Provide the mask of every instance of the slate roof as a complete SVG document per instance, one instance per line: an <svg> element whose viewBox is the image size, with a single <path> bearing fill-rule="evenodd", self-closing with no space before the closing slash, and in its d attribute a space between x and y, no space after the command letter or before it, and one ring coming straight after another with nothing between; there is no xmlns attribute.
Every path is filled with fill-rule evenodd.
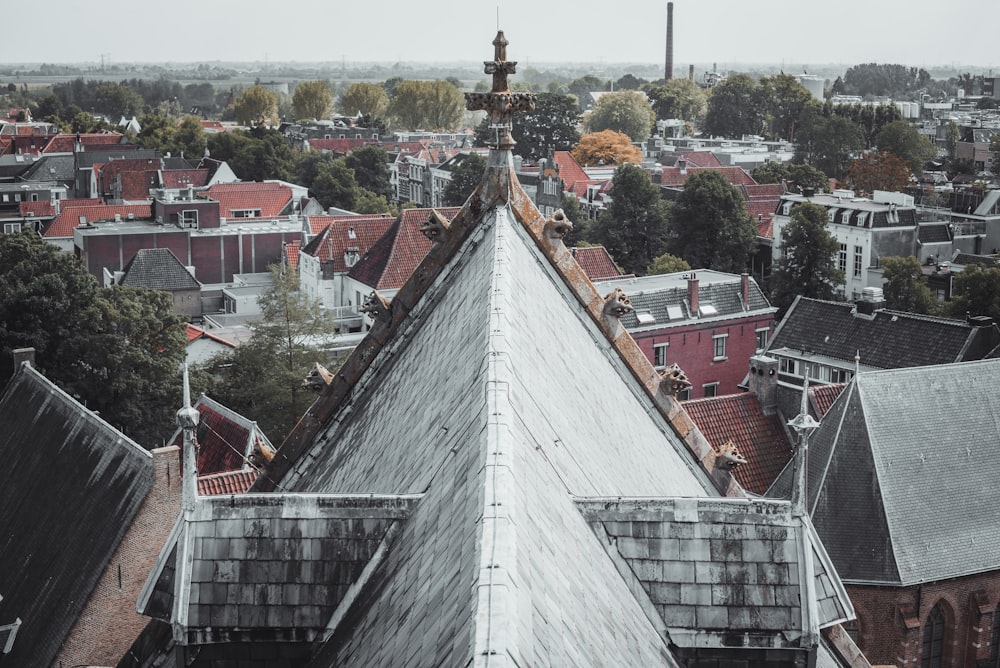
<svg viewBox="0 0 1000 668"><path fill-rule="evenodd" d="M3 456L5 480L0 495L4 510L0 523L0 587L0 623L8 624L18 617L23 620L11 653L2 655L5 665L48 668L153 484L153 466L151 454L99 418L30 367L22 366L6 387L0 401L0 452Z"/></svg>
<svg viewBox="0 0 1000 668"><path fill-rule="evenodd" d="M853 315L855 305L851 303L833 302L797 297L776 330L767 348L767 355L780 355L785 348L797 355L802 352L852 363L857 353L863 366L871 368L898 368L964 361L982 358L997 345L995 326L975 328L967 322L884 309L876 311L872 318Z"/></svg>
<svg viewBox="0 0 1000 668"><path fill-rule="evenodd" d="M274 448L270 441L254 422L207 396L202 394L194 405L200 416L196 434L198 446L197 468L200 476L224 472L253 468L249 460L255 449L263 448L273 452ZM171 439L169 444L182 447L183 441L181 430L177 429Z"/></svg>
<svg viewBox="0 0 1000 668"><path fill-rule="evenodd" d="M74 155L44 155L35 160L34 164L20 175L20 180L34 181L56 180L62 182L73 181L75 169Z"/></svg>
<svg viewBox="0 0 1000 668"><path fill-rule="evenodd" d="M420 226L427 221L430 209L407 209L402 212L399 217L370 248L362 258L347 274L354 279L377 290L395 290L400 288L406 281L431 248L432 243L420 230ZM451 218L459 212L459 207L448 207L435 209L446 218Z"/></svg>
<svg viewBox="0 0 1000 668"><path fill-rule="evenodd" d="M44 238L64 238L73 236L73 231L80 223L80 217L84 216L87 222L114 220L116 214L125 221L130 214L137 219L152 219L152 203L123 205L105 205L95 198L87 200L72 200L73 204L66 203L60 204L60 211L43 233ZM83 206L74 203L81 201L94 203Z"/></svg>
<svg viewBox="0 0 1000 668"><path fill-rule="evenodd" d="M237 210L260 209L260 217L273 217L285 213L292 200L292 189L285 185L273 182L239 182L236 183L215 184L204 190L201 194L219 202L220 208L220 215L227 218L232 217L232 212Z"/></svg>
<svg viewBox="0 0 1000 668"><path fill-rule="evenodd" d="M169 248L151 248L149 249L139 249L134 257L125 265L120 284L135 288L145 288L155 290L171 291L200 289L201 285L184 265L176 257Z"/></svg>
<svg viewBox="0 0 1000 668"><path fill-rule="evenodd" d="M734 475L739 483L747 490L758 495L763 495L792 458L793 450L789 442L779 414L765 415L758 398L755 394L747 392L739 394L693 400L682 403L685 409L713 447L718 451L731 442L747 462L736 467Z"/></svg>
<svg viewBox="0 0 1000 668"><path fill-rule="evenodd" d="M621 276L623 272L615 263L605 247L601 245L585 247L578 247L571 249L574 258L591 280L596 281L606 280Z"/></svg>
<svg viewBox="0 0 1000 668"><path fill-rule="evenodd" d="M907 585L937 581L1000 568L1000 510L993 501L1000 468L996 455L997 424L1000 420L1000 396L995 389L1000 359L858 373L831 408L809 442L809 510L822 540L845 581L870 584ZM774 495L787 496L791 472L784 471L771 490Z"/></svg>
<svg viewBox="0 0 1000 668"><path fill-rule="evenodd" d="M987 255L979 255L967 253L957 253L951 261L952 264L965 266L974 264L984 268L989 268L994 267L1000 264L995 256Z"/></svg>
<svg viewBox="0 0 1000 668"><path fill-rule="evenodd" d="M917 229L919 242L924 244L931 243L946 243L952 241L952 235L947 223L943 223L925 224L919 224Z"/></svg>

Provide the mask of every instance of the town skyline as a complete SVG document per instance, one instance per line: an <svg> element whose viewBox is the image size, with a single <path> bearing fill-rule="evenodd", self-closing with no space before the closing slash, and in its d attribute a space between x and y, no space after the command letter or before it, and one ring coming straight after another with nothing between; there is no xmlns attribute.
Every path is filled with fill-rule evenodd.
<svg viewBox="0 0 1000 668"><path fill-rule="evenodd" d="M0 45L0 63L149 63L153 62L466 63L488 56L488 39L500 27L511 42L510 55L524 67L563 63L660 63L664 62L667 2L659 0L626 0L617 11L595 17L565 2L540 4L519 0L469 6L438 0L424 4L417 16L396 0L374 0L365 5L370 21L352 10L350 31L338 28L338 7L312 0L301 0L288 15L288 22L276 21L274 12L235 11L231 3L197 3L192 0L179 0L155 17L155 32L135 22L132 30L117 29L108 37L109 17L124 16L134 7L120 0L110 0L100 15L80 15L76 2L53 0L46 15L49 34L102 35L101 39L41 41L30 31L13 31ZM806 8L789 0L764 0L754 3L720 0L699 3L679 0L673 3L675 76L685 76L679 68L698 63L741 64L779 63L790 73L814 64L898 63L916 67L971 66L988 70L1000 64L995 55L985 52L979 41L962 37L971 16L992 10L989 0L956 0L945 13L927 0L910 3L905 13L894 6L851 0L839 3L835 11ZM307 32L327 21L331 29ZM298 30L296 20L310 17ZM274 30L287 24L287 33ZM224 26L219 35L211 26Z"/></svg>

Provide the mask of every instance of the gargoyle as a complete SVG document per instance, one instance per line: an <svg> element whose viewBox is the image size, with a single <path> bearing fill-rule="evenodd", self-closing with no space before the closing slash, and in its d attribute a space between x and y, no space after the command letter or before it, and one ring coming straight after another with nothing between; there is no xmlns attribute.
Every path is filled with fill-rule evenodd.
<svg viewBox="0 0 1000 668"><path fill-rule="evenodd" d="M359 311L368 314L374 321L380 321L388 318L390 314L390 302L373 290L365 299Z"/></svg>
<svg viewBox="0 0 1000 668"><path fill-rule="evenodd" d="M632 311L633 307L630 299L619 286L614 289L615 290L605 296L603 312L606 317L620 318L627 313Z"/></svg>
<svg viewBox="0 0 1000 668"><path fill-rule="evenodd" d="M307 376L303 380L302 386L318 392L328 385L332 382L333 376L325 367L317 362L314 367Z"/></svg>
<svg viewBox="0 0 1000 668"><path fill-rule="evenodd" d="M562 240L574 227L573 223L566 216L561 207L545 220L544 227L545 234L549 239L556 240Z"/></svg>
<svg viewBox="0 0 1000 668"><path fill-rule="evenodd" d="M683 390L691 387L692 383L687 379L686 375L678 365L675 363L661 373L661 387L667 395L676 397Z"/></svg>
<svg viewBox="0 0 1000 668"><path fill-rule="evenodd" d="M253 449L248 458L248 463L255 468L261 468L267 465L274 457L276 450L259 438L255 442Z"/></svg>
<svg viewBox="0 0 1000 668"><path fill-rule="evenodd" d="M729 440L716 454L716 465L725 470L731 470L742 464L748 463L747 461L739 452L732 440Z"/></svg>
<svg viewBox="0 0 1000 668"><path fill-rule="evenodd" d="M420 232L433 242L438 243L442 241L449 231L450 221L439 213L436 209L432 209L427 220L419 226Z"/></svg>

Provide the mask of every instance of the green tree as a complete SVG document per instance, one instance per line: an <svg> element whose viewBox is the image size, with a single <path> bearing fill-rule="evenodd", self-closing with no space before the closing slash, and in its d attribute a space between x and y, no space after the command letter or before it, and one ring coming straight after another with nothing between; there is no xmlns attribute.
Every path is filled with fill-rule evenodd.
<svg viewBox="0 0 1000 668"><path fill-rule="evenodd" d="M243 90L234 102L234 110L237 122L243 125L253 126L264 125L276 125L278 120L278 103L276 95L265 87L258 85L254 85Z"/></svg>
<svg viewBox="0 0 1000 668"><path fill-rule="evenodd" d="M836 297L836 287L844 283L844 274L835 266L835 258L839 248L838 240L828 231L828 217L824 207L808 202L794 206L788 223L781 232L782 256L775 265L771 278L771 303L779 309L779 314L783 314L798 295L811 298L831 300Z"/></svg>
<svg viewBox="0 0 1000 668"><path fill-rule="evenodd" d="M893 192L901 191L908 185L911 173L908 164L888 150L877 150L868 152L852 162L847 173L847 178L852 187L861 192L871 193L878 189Z"/></svg>
<svg viewBox="0 0 1000 668"><path fill-rule="evenodd" d="M102 83L97 85L94 91L94 105L96 111L106 114L114 121L121 117L130 118L141 113L144 107L144 102L141 96L124 83Z"/></svg>
<svg viewBox="0 0 1000 668"><path fill-rule="evenodd" d="M564 236L563 242L568 247L573 247L588 236L588 220L582 209L579 198L571 192L563 192L561 207L563 210L564 214L574 225L573 229Z"/></svg>
<svg viewBox="0 0 1000 668"><path fill-rule="evenodd" d="M896 310L921 314L932 314L935 310L936 302L927 285L919 260L912 256L904 257L882 257L880 263L886 283L883 288L884 297L888 308Z"/></svg>
<svg viewBox="0 0 1000 668"><path fill-rule="evenodd" d="M343 93L340 100L340 108L345 114L352 115L371 116L377 118L385 118L389 109L389 98L384 87L375 84L364 82L359 82L350 85Z"/></svg>
<svg viewBox="0 0 1000 668"><path fill-rule="evenodd" d="M807 107L802 115L796 141L795 162L812 165L831 177L842 178L854 155L864 147L864 140L860 129L856 123L836 115L826 115L814 107Z"/></svg>
<svg viewBox="0 0 1000 668"><path fill-rule="evenodd" d="M377 196L389 197L392 191L389 178L388 155L385 149L376 145L371 145L355 149L346 156L346 166L353 170L356 181L360 187L370 191Z"/></svg>
<svg viewBox="0 0 1000 668"><path fill-rule="evenodd" d="M786 162L771 161L754 169L750 174L758 184L780 183L784 182L790 190L794 191L799 189L810 188L820 191L828 189L829 185L829 179L824 173L809 165Z"/></svg>
<svg viewBox="0 0 1000 668"><path fill-rule="evenodd" d="M529 160L537 160L546 156L548 149L567 151L580 141L580 134L577 129L581 116L575 101L571 96L552 93L541 93L537 95L535 111L515 115L512 121L512 135L516 143L514 152ZM494 131L490 129L488 119L484 119L477 129L476 146L487 146L493 139Z"/></svg>
<svg viewBox="0 0 1000 668"><path fill-rule="evenodd" d="M645 141L650 135L656 117L648 101L639 93L632 90L603 94L594 105L592 111L584 118L584 127L586 131L592 133L610 130L628 135L634 141Z"/></svg>
<svg viewBox="0 0 1000 668"><path fill-rule="evenodd" d="M645 79L639 78L630 73L626 73L615 82L615 90L639 90L643 84L649 83Z"/></svg>
<svg viewBox="0 0 1000 668"><path fill-rule="evenodd" d="M576 79L569 83L567 87L568 92L576 98L578 105L581 110L585 110L589 107L591 98L589 93L594 92L607 91L610 87L610 82L602 80L591 74Z"/></svg>
<svg viewBox="0 0 1000 668"><path fill-rule="evenodd" d="M712 89L703 126L704 131L709 135L733 138L739 138L745 135L760 135L764 129L766 111L760 87L754 79L744 74L737 74L727 78Z"/></svg>
<svg viewBox="0 0 1000 668"><path fill-rule="evenodd" d="M766 136L772 139L784 139L794 142L796 129L800 117L807 106L813 105L818 106L809 91L805 88L791 75L779 74L762 78L760 82L761 94L765 110L767 122Z"/></svg>
<svg viewBox="0 0 1000 668"><path fill-rule="evenodd" d="M305 81L298 84L295 88L292 99L293 114L296 119L313 119L320 120L329 118L333 111L333 94L327 81Z"/></svg>
<svg viewBox="0 0 1000 668"><path fill-rule="evenodd" d="M949 160L953 160L956 156L957 145L960 138L960 134L958 126L954 120L949 120L946 131L945 141L946 155Z"/></svg>
<svg viewBox="0 0 1000 668"><path fill-rule="evenodd" d="M657 119L682 119L689 122L698 123L704 118L707 107L707 99L703 90L691 80L685 79L672 79L662 84L647 84L641 89L646 92Z"/></svg>
<svg viewBox="0 0 1000 668"><path fill-rule="evenodd" d="M665 253L653 259L654 260L646 270L646 275L653 275L668 274L689 271L693 268L683 259L668 253Z"/></svg>
<svg viewBox="0 0 1000 668"><path fill-rule="evenodd" d="M951 299L946 306L947 313L952 317L962 319L969 315L990 317L1000 322L1000 268L994 267L984 269L977 265L973 264L967 266L954 277Z"/></svg>
<svg viewBox="0 0 1000 668"><path fill-rule="evenodd" d="M631 143L629 136L612 130L605 130L600 132L586 134L572 150L573 157L581 166L618 165L627 162L635 164L642 163L642 152Z"/></svg>
<svg viewBox="0 0 1000 668"><path fill-rule="evenodd" d="M390 114L398 126L407 129L453 130L460 125L464 114L464 98L455 86L445 81L428 81L404 80L396 88L396 93L390 105Z"/></svg>
<svg viewBox="0 0 1000 668"><path fill-rule="evenodd" d="M51 380L140 443L150 448L159 446L170 432L180 393L179 366L184 357L186 342L182 318L171 312L172 301L168 293L119 287L104 290L73 256L62 252L33 233L0 235L0 347L7 355L14 348L34 347L37 367Z"/></svg>
<svg viewBox="0 0 1000 668"><path fill-rule="evenodd" d="M647 172L637 165L623 164L616 169L611 188L611 205L601 213L597 221L589 230L588 241L603 244L618 264L628 273L641 274L665 250L669 204L662 199L659 187L652 183Z"/></svg>
<svg viewBox="0 0 1000 668"><path fill-rule="evenodd" d="M207 139L210 152L213 158L227 161L236 174L244 180L262 181L270 179L291 180L296 160L296 154L279 131L260 126L248 131L238 131L208 135Z"/></svg>
<svg viewBox="0 0 1000 668"><path fill-rule="evenodd" d="M310 192L325 208L334 207L354 212L360 190L355 178L353 170L346 166L344 158L338 158L331 162L324 162L319 164L317 176L310 187Z"/></svg>
<svg viewBox="0 0 1000 668"><path fill-rule="evenodd" d="M294 273L272 268L274 286L259 299L263 319L254 329L251 338L234 351L215 358L208 363L207 370L218 378L210 394L221 403L255 421L274 442L282 442L316 397L302 387L302 381L317 362L327 364L327 356L317 347L336 332L334 323L325 310L299 289Z"/></svg>
<svg viewBox="0 0 1000 668"><path fill-rule="evenodd" d="M443 199L446 206L462 206L481 181L487 162L485 157L479 154L468 154L456 167L452 172L452 177L445 189Z"/></svg>
<svg viewBox="0 0 1000 668"><path fill-rule="evenodd" d="M177 126L173 144L167 148L174 155L182 155L192 159L197 159L203 156L206 145L206 135L199 117L188 115L183 118Z"/></svg>
<svg viewBox="0 0 1000 668"><path fill-rule="evenodd" d="M711 169L689 174L683 191L678 197L671 212L669 241L665 250L684 259L693 267L735 273L743 272L756 248L757 227L747 211L744 198L738 189L731 185L720 172Z"/></svg>
<svg viewBox="0 0 1000 668"><path fill-rule="evenodd" d="M880 151L890 151L908 164L911 171L918 176L922 174L925 163L934 159L937 155L937 150L927 137L919 133L915 127L905 120L898 120L885 125L879 133L876 139L876 143Z"/></svg>

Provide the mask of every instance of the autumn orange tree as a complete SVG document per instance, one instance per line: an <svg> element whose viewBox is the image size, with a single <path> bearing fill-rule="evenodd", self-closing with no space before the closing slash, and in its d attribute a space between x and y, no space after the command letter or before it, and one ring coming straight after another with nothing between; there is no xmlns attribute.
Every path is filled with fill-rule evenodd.
<svg viewBox="0 0 1000 668"><path fill-rule="evenodd" d="M607 165L612 166L626 163L641 164L642 160L642 153L640 149L632 144L628 135L611 130L585 134L571 152L573 156L580 165L587 166Z"/></svg>
<svg viewBox="0 0 1000 668"><path fill-rule="evenodd" d="M893 192L901 191L909 182L911 172L907 163L890 151L882 151L876 150L867 153L863 156L853 161L848 170L847 178L856 190L869 193L875 190L881 190Z"/></svg>

